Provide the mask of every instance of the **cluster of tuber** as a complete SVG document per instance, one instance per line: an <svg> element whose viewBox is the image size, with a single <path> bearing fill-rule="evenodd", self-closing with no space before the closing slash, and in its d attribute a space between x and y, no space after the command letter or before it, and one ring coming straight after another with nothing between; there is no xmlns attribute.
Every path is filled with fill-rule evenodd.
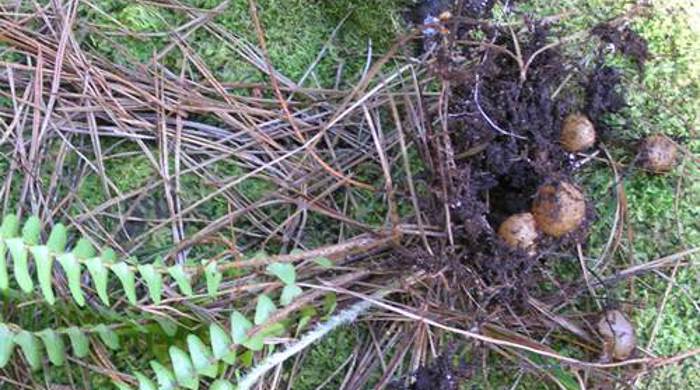
<svg viewBox="0 0 700 390"><path fill-rule="evenodd" d="M548 235L558 238L574 231L581 225L585 218L586 204L583 193L573 184L563 181L546 184L539 187L530 212L516 214L506 219L499 227L498 234L508 246L525 250L531 255L535 253L535 243L538 238L540 231ZM579 113L567 115L564 120L561 132L560 141L562 146L566 151L574 153L583 151L593 146L596 141L596 134L594 126L586 116Z"/></svg>
<svg viewBox="0 0 700 390"><path fill-rule="evenodd" d="M539 187L530 212L513 215L504 221L498 229L498 234L508 246L525 250L531 255L535 253L535 245L539 231L554 237L561 237L576 230L584 222L586 211L586 202L583 193L573 184L563 181L545 184Z"/></svg>
<svg viewBox="0 0 700 390"><path fill-rule="evenodd" d="M574 185L564 181L548 184L540 186L535 197L531 211L514 215L506 219L499 227L498 234L508 246L525 250L530 254L534 254L539 231L554 237L561 237L577 229L585 219L586 205L583 193ZM581 152L594 146L596 139L595 127L588 117L579 113L569 114L564 120L560 134L560 142L564 150L573 153ZM642 142L640 155L643 168L656 173L667 172L673 168L677 157L677 146L666 137L661 135L654 135L647 138Z"/></svg>
<svg viewBox="0 0 700 390"><path fill-rule="evenodd" d="M518 214L510 217L499 227L499 234L508 245L514 248L527 249L530 254L534 253L534 247L539 231L554 237L560 237L577 229L585 219L586 205L583 193L573 185L564 181L555 183L542 185L538 190L532 206L531 213ZM620 310L610 310L604 313L597 326L599 332L603 339L603 360L627 360L636 348L636 336L634 327ZM667 137L662 135L653 135L646 138L641 144L639 155L642 168L653 173L664 173L673 169L677 158L677 145ZM566 116L560 134L560 142L563 149L571 153L578 153L593 147L596 141L596 132L593 124L584 114L577 113Z"/></svg>

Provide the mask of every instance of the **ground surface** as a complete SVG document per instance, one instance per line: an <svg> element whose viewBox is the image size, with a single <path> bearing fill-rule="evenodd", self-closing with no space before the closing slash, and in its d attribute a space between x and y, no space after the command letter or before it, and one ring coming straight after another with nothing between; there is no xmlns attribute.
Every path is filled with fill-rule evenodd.
<svg viewBox="0 0 700 390"><path fill-rule="evenodd" d="M698 134L700 98L700 7L685 0L656 1L652 13L633 19L629 26L647 41L650 55L640 77L636 64L618 53L608 53L605 61L621 71L629 105L618 114L604 118L616 134L606 146L624 178L628 222L615 257L608 260L609 267L623 269L700 245L700 172L697 161L700 150ZM398 0L355 1L258 0L272 64L281 74L310 88L350 88L367 69L367 57L375 61L388 50L399 35L406 31L414 2ZM670 355L700 347L700 273L697 254L671 274L668 268L618 285L604 294L609 300L629 305L643 350L652 356ZM186 19L156 5L108 0L102 0L79 6L80 29L77 33L83 48L129 68L152 60L167 44L167 40L147 35L180 25ZM584 250L585 259L593 264L602 252L616 223L614 214L618 199L611 190L616 176L604 160L592 160L574 174L575 181L587 189L597 216ZM363 326L339 329L306 352L296 368L295 389L313 389L325 382L354 352L356 341L367 336ZM518 2L519 9L538 17L562 15L556 31L563 37L624 13L632 5L615 0L573 1L536 1ZM210 33L199 29L190 41L192 51L206 63L219 81L232 84L265 82L266 78L231 48L211 39ZM122 193L143 187L157 171L135 146L107 143L104 173ZM659 132L667 134L686 147L681 163L671 174L660 176L649 175L633 167L636 142L645 135ZM639 382L652 388L700 388L700 359L692 358L679 365L668 366ZM215 20L222 27L252 42L257 42L246 0L234 0ZM72 213L83 214L112 197L103 190L100 173L91 173L76 187L82 201ZM142 256L155 256L173 245L168 228L152 232L135 252ZM385 212L381 202L369 196L361 200L354 216L369 224L380 224ZM276 185L262 179L246 181L238 190L253 203ZM518 373L489 372L487 379L474 380L474 386L498 388L513 385ZM196 200L211 190L197 174L183 177L184 192ZM227 212L226 199L215 198L199 209L202 219L213 219ZM211 169L223 178L243 174L240 165L216 163ZM180 69L183 65L173 50L160 59L172 69ZM141 218L155 218L161 205L145 203ZM521 381L522 388L539 388L538 376L527 374ZM220 1L187 1L193 7L214 8ZM585 53L590 42L577 42L565 49ZM321 61L313 65L338 26L337 34ZM378 173L358 170L359 179L373 180ZM341 373L325 385L335 389L344 379ZM308 245L325 242L324 235L310 236ZM199 249L204 256L218 251L213 247ZM0 176L10 166L5 160L0 161ZM495 18L507 19L497 7ZM571 264L561 264L561 272L567 272ZM6 201L4 208L17 197L16 193ZM114 50L116 41L126 52ZM144 233L134 226L133 236ZM322 232L323 219L315 223ZM415 162L415 173L422 163Z"/></svg>

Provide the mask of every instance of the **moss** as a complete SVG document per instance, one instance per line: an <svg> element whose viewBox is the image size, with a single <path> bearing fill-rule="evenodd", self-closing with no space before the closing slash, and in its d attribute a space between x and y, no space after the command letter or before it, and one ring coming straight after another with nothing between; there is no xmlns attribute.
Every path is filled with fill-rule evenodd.
<svg viewBox="0 0 700 390"><path fill-rule="evenodd" d="M700 384L700 360L696 357L688 360L679 366L675 365L667 366L653 371L643 380L641 388L649 390L663 390L673 388L697 388L697 386L689 386L693 384Z"/></svg>
<svg viewBox="0 0 700 390"><path fill-rule="evenodd" d="M127 192L138 189L147 183L149 179L153 178L154 174L157 174L147 158L140 154L130 153L123 157L105 159L104 162L105 175L115 186L121 193ZM85 204L89 207L95 207L107 200L106 194L104 194L102 180L101 176L97 172L93 172L85 177L78 190L78 194Z"/></svg>
<svg viewBox="0 0 700 390"><path fill-rule="evenodd" d="M345 362L353 351L354 347L357 342L358 330L356 327L344 327L336 330L331 333L322 340L314 345L308 352L294 379L294 389L304 390L307 389L314 389L321 384L339 367ZM325 388L331 389L340 387L344 376L342 372L325 385ZM291 361L286 365L291 368Z"/></svg>
<svg viewBox="0 0 700 390"><path fill-rule="evenodd" d="M349 0L328 2L301 0L258 0L257 5L272 63L281 73L294 80L299 80L313 63L338 24L349 15L324 57L314 71L314 77L322 86L332 87L338 65L344 63L346 80L356 79L364 65L368 45L371 40L373 53L382 53L391 45L401 25L400 10L407 0ZM122 65L130 65L132 57L141 63L149 63L154 53L164 48L167 36L153 34L175 29L191 20L184 11L175 11L164 7L113 0L95 1L95 7L81 5L81 16L95 28L84 35L83 44ZM203 28L199 28L189 37L188 42L217 78L224 82L265 81L262 73L236 53L228 36L222 40ZM212 20L230 34L258 47L258 40L251 17L248 0L235 0ZM177 71L182 65L182 56L176 48L163 61ZM209 10L220 4L218 0L194 0L185 3L202 10ZM126 53L121 53L115 45L121 45ZM125 36L125 27L131 34Z"/></svg>

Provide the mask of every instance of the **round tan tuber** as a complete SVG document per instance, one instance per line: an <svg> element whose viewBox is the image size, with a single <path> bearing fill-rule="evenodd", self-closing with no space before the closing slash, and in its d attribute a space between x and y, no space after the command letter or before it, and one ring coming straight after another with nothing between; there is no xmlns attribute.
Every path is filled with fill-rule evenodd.
<svg viewBox="0 0 700 390"><path fill-rule="evenodd" d="M535 242L538 237L535 220L531 213L522 213L509 216L500 226L498 230L498 234L506 243L510 247L515 249L517 248L525 250L531 255L535 253Z"/></svg>
<svg viewBox="0 0 700 390"><path fill-rule="evenodd" d="M569 114L564 120L560 137L560 141L563 148L567 151L573 153L580 152L594 146L596 139L596 134L594 126L586 116L581 114Z"/></svg>
<svg viewBox="0 0 700 390"><path fill-rule="evenodd" d="M642 167L647 170L656 173L662 173L670 171L674 167L677 157L677 148L675 144L665 136L659 135L654 135L645 139L641 146L641 154L640 156Z"/></svg>
<svg viewBox="0 0 700 390"><path fill-rule="evenodd" d="M636 339L635 330L630 322L620 310L610 310L604 315L598 323L598 330L604 341L604 346L603 351L605 357L611 357L615 360L625 360L630 357L636 346Z"/></svg>
<svg viewBox="0 0 700 390"><path fill-rule="evenodd" d="M532 211L537 227L542 231L550 236L559 237L563 236L577 229L585 219L586 209L586 205L585 198L582 192L574 185L564 181L554 183L546 184L539 187L533 203Z"/></svg>

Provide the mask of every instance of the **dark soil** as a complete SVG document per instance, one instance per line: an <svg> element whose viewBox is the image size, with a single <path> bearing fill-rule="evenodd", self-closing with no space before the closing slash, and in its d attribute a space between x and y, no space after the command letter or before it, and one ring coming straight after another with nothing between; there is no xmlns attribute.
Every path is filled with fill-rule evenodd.
<svg viewBox="0 0 700 390"><path fill-rule="evenodd" d="M476 46L458 46L460 54L470 66L461 66L466 71L456 80L450 80L453 85L450 98L448 128L455 157L454 167L447 173L452 180L448 199L459 245L456 254L488 285L510 286L498 292L506 299L520 301L530 285L528 276L533 266L538 265L538 258L506 247L495 233L501 222L511 215L528 211L537 188L546 181L571 180L572 157L562 149L558 141L563 118L570 113L584 111L588 100L601 97L593 90L591 98L580 99L581 92L574 83L553 96L573 69L566 58L555 48L541 52L531 62L524 77L521 67L513 57L517 50L510 31L489 27L470 26L459 30L459 39L471 41L478 31L491 46L487 48ZM547 28L534 22L528 22L524 30L518 32L518 47L523 63L551 41L552 35ZM582 239L585 235L584 227L558 242L545 238L537 245L544 250ZM453 63L442 63L437 66L454 67ZM598 109L604 105L596 101L593 105ZM608 94L609 89L599 92Z"/></svg>
<svg viewBox="0 0 700 390"><path fill-rule="evenodd" d="M450 85L446 129L450 140L438 136L444 129L432 128L435 142L429 155L424 156L437 171L433 173L435 192L444 194L435 204L449 203L455 246L442 248L447 257L455 258L489 286L507 286L499 291L510 299L519 300L537 288L538 280L528 278L533 267L541 265L544 254L586 241L586 229L595 215L590 211L586 222L577 230L559 239L543 237L538 245L539 254L534 256L506 247L496 234L499 224L513 214L529 211L537 188L547 182L567 181L576 183L572 176L577 158L563 150L559 142L560 130L565 116L578 112L586 114L595 125L601 139L615 137L614 130L607 127L604 120L606 115L620 111L625 105L624 94L620 87L621 77L619 72L603 64L604 49L611 43L642 65L647 54L645 42L631 31L601 24L590 33L601 38L601 45L592 69L581 69L576 58L569 58L556 46L547 46L561 38L544 23L526 18L512 31L508 28L496 27L479 18L489 15L493 2L479 2L480 8L468 1L458 5L449 21L442 21L442 30L450 32L428 37L439 45L434 49L431 71ZM438 225L446 220L442 207L436 207L431 223ZM439 123L439 113L431 113L434 117L433 123Z"/></svg>
<svg viewBox="0 0 700 390"><path fill-rule="evenodd" d="M408 387L394 383L389 388L393 390L458 390L463 380L473 376L474 366L469 364L462 359L455 358L456 354L454 345L446 348L444 353L436 358L430 365L419 368L413 375L415 381Z"/></svg>

